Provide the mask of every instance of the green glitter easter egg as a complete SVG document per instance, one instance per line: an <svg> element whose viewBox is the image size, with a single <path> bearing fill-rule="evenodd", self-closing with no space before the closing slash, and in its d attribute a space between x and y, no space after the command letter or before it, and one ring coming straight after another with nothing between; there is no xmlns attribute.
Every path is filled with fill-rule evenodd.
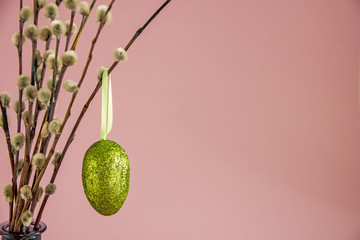
<svg viewBox="0 0 360 240"><path fill-rule="evenodd" d="M86 152L84 157L82 169L82 181L85 194L92 207L99 213L103 215L108 216L115 214L122 206L128 194L129 187L130 169L127 155L122 147L113 141L107 140L100 140L92 145Z"/></svg>

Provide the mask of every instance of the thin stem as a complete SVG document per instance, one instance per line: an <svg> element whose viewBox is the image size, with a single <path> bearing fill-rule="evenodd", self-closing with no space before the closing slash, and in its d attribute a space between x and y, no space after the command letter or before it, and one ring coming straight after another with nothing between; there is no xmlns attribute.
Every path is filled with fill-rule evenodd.
<svg viewBox="0 0 360 240"><path fill-rule="evenodd" d="M38 25L38 20L39 10L37 5L37 1L35 0L33 2L34 21L34 25L38 26L36 25Z"/></svg>
<svg viewBox="0 0 360 240"><path fill-rule="evenodd" d="M36 221L34 227L35 230L37 230L41 219L42 215L48 199L49 197L49 195L45 195L44 199L43 200L37 216Z"/></svg>
<svg viewBox="0 0 360 240"><path fill-rule="evenodd" d="M43 129L44 124L46 121L47 117L47 113L45 113L38 135L34 148L33 153L33 155L37 153L39 149L40 143L42 138L41 133L42 127Z"/></svg>
<svg viewBox="0 0 360 240"><path fill-rule="evenodd" d="M73 24L75 15L75 10L71 11L70 25L69 26L67 38L66 40L65 51L67 51L69 46L70 41L72 33Z"/></svg>
<svg viewBox="0 0 360 240"><path fill-rule="evenodd" d="M81 24L78 32L76 36L72 45L71 50L75 50L76 48L77 43L84 27L93 8L96 2L96 0L93 0L93 1L90 6L90 11L88 16L83 16Z"/></svg>
<svg viewBox="0 0 360 240"><path fill-rule="evenodd" d="M57 63L60 40L60 38L58 35L56 38L56 42L55 59L55 65L53 71L53 77L52 88L51 93L50 104L48 108L48 117L47 121L49 122L53 119L51 119L51 114L54 102L55 87L57 71L58 66Z"/></svg>
<svg viewBox="0 0 360 240"><path fill-rule="evenodd" d="M51 112L50 120L51 119L53 119L57 102L58 97L60 92L61 87L63 78L64 78L65 73L67 69L67 66L63 65L61 70L60 73L57 85L56 84L55 90L53 106Z"/></svg>
<svg viewBox="0 0 360 240"><path fill-rule="evenodd" d="M128 50L133 43L137 38L143 31L148 25L161 11L171 0L167 0L157 11L153 14L143 26L139 29L137 31L124 49L127 50Z"/></svg>
<svg viewBox="0 0 360 240"><path fill-rule="evenodd" d="M13 175L15 171L14 168L14 154L13 156L11 141L9 129L8 122L7 110L6 109L3 105L1 101L0 100L0 104L3 120L3 129L5 134L7 146L8 147L8 151L10 162L11 169L12 175Z"/></svg>
<svg viewBox="0 0 360 240"><path fill-rule="evenodd" d="M9 221L10 223L13 215L13 201L12 201L10 202L9 203Z"/></svg>
<svg viewBox="0 0 360 240"><path fill-rule="evenodd" d="M55 180L63 159L69 147L74 139L77 129L90 104L101 87L103 81L99 80L93 91L83 108L79 115L75 124L68 138L59 160L58 166L54 168L53 174L50 181L53 184ZM143 27L139 29L132 39L128 42L126 49L128 50L136 39L147 26L159 13L171 0L168 0L156 11L144 25ZM46 160L46 163L44 169L46 168L47 164L51 157L54 152L57 142L61 135L64 126L68 118L69 118L72 104L73 100L69 105L67 113L62 126L60 130L60 134L56 136L55 141L54 139L53 145ZM35 225L35 229L38 228L39 222L40 222L42 213L48 199L44 199L41 208L41 212L39 211ZM119 61L115 61L108 70L109 75L117 65ZM41 175L43 174L43 170L40 174Z"/></svg>

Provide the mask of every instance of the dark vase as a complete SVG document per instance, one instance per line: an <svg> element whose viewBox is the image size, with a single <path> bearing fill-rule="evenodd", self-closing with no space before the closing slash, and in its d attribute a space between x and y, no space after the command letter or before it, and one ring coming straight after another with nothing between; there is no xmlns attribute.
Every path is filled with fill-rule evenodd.
<svg viewBox="0 0 360 240"><path fill-rule="evenodd" d="M44 222L40 222L39 227L40 228L36 231L33 230L33 222L29 229L29 233L11 233L8 231L9 227L9 223L8 222L4 222L0 224L0 235L2 236L2 240L41 240L41 236L44 231L46 230L47 226Z"/></svg>

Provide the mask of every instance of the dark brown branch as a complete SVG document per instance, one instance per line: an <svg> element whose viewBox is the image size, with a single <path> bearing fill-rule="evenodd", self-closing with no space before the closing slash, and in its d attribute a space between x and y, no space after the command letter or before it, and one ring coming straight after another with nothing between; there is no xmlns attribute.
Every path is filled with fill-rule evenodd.
<svg viewBox="0 0 360 240"><path fill-rule="evenodd" d="M49 197L49 195L45 195L40 208L38 213L34 227L35 230L37 230L42 216L42 214L46 205L47 201Z"/></svg>
<svg viewBox="0 0 360 240"><path fill-rule="evenodd" d="M72 33L73 24L75 15L75 10L73 10L72 12L71 10L71 15L70 24L69 26L67 38L65 47L65 51L67 51L69 46L70 41Z"/></svg>
<svg viewBox="0 0 360 240"><path fill-rule="evenodd" d="M55 87L57 71L58 66L57 63L60 40L60 38L58 35L56 38L56 42L55 59L55 65L53 71L53 79L51 93L50 104L48 108L48 117L47 121L49 122L53 119L51 119L51 114L54 102Z"/></svg>
<svg viewBox="0 0 360 240"><path fill-rule="evenodd" d="M56 5L59 7L62 1L63 0L56 0Z"/></svg>
<svg viewBox="0 0 360 240"><path fill-rule="evenodd" d="M14 166L14 156L12 150L11 139L10 135L8 122L7 111L5 107L3 105L1 101L0 100L1 113L2 111L3 129L5 134L8 151L10 163L12 175L15 171Z"/></svg>
<svg viewBox="0 0 360 240"><path fill-rule="evenodd" d="M168 3L172 1L171 0L167 0L157 11L153 14L143 26L139 29L137 31L124 49L127 51L133 43L137 38L154 18L157 16Z"/></svg>

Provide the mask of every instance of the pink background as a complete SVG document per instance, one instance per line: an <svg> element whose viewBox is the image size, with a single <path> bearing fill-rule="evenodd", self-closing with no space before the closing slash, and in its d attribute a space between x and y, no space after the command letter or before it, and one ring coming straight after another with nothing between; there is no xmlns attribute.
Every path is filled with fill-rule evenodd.
<svg viewBox="0 0 360 240"><path fill-rule="evenodd" d="M359 76L360 2L356 0L306 0L300 1L278 0L251 0L205 1L173 0L129 50L129 60L119 65L113 73L114 100L116 104L113 129L108 138L114 140L124 147L129 156L131 165L131 185L129 195L122 209L114 216L104 217L97 214L87 201L82 189L81 176L82 158L87 148L99 138L100 116L100 94L93 102L64 161L56 182L58 189L54 197L50 198L42 219L49 225L43 239L81 239L196 240L242 239L251 240L355 240L360 238L360 153ZM162 0L118 1L113 8L113 23L105 28L94 53L94 59L73 110L72 123L96 82L96 73L99 66L110 66L114 49L125 45L132 35L161 4ZM16 99L17 52L10 42L11 35L18 29L18 1L0 0L1 46L0 68L2 73L0 91L8 91ZM78 80L85 61L88 49L97 27L91 15L90 24L86 28L78 49L80 57L78 65L68 70L66 79ZM10 183L10 169L3 135L1 131L0 176L1 186ZM64 91L56 114L63 117L70 95ZM7 220L7 203L0 201L0 219ZM58 147L62 147L71 129L69 124ZM25 59L30 57L30 41L26 41ZM59 18L66 21L69 17L69 11L62 11ZM24 72L29 73L28 59ZM16 117L12 112L13 130ZM30 5L32 1L24 0L25 5ZM47 176L43 185L49 181Z"/></svg>

